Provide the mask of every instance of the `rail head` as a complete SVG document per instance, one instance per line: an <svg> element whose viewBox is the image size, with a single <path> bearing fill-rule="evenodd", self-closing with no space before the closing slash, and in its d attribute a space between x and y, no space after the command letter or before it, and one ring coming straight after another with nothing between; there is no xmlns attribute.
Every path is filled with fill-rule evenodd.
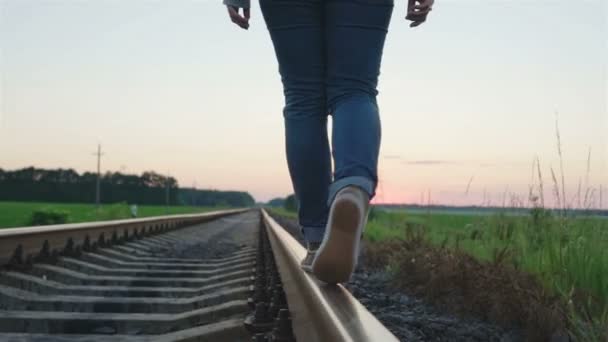
<svg viewBox="0 0 608 342"><path fill-rule="evenodd" d="M81 223L0 229L0 266L13 265L17 266L30 264L33 259L46 257L64 253L77 253L81 251L111 243L175 229L186 225L199 223L242 212L250 209L235 209L229 210L215 211L197 214L188 214L161 216L147 218L105 221Z"/></svg>
<svg viewBox="0 0 608 342"><path fill-rule="evenodd" d="M342 342L340 341L383 342L399 341L399 340L341 285L329 285L317 280L312 276L302 271L300 267L300 262L306 254L306 250L262 208L263 219L282 280L292 318L294 333L298 341Z"/></svg>

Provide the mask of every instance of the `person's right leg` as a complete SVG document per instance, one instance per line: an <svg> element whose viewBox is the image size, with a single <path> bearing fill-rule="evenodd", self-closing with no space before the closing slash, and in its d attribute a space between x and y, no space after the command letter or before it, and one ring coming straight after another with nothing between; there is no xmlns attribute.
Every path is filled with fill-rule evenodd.
<svg viewBox="0 0 608 342"><path fill-rule="evenodd" d="M381 130L378 105L376 99L377 87L384 44L393 8L393 0L327 0L325 5L326 45L327 62L326 81L328 106L333 118L332 144L335 168L334 181L331 187L328 200L330 204L338 191L347 186L355 186L366 192L371 199L374 195L377 182L377 167L381 136Z"/></svg>
<svg viewBox="0 0 608 342"><path fill-rule="evenodd" d="M368 203L374 194L377 182L377 166L380 143L380 121L376 100L379 71L384 43L393 8L393 0L326 0L325 5L326 49L327 62L326 81L328 103L333 119L333 152L335 165L334 180L331 186L328 201L331 205L324 238L313 262L312 270L318 279L330 283L344 282L348 280L353 272L358 258L360 238L367 219Z"/></svg>
<svg viewBox="0 0 608 342"><path fill-rule="evenodd" d="M287 160L296 197L299 203L298 216L306 240L310 243L318 243L322 240L328 213L327 201L329 188L331 181L331 163L329 145L327 134L327 115L325 89L325 53L323 27L323 5L321 0L261 0L260 5L274 45L284 88L285 100L284 112Z"/></svg>

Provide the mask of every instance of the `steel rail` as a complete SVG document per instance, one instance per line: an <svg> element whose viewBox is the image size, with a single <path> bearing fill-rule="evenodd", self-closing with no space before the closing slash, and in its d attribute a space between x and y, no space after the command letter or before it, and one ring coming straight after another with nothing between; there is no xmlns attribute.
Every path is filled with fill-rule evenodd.
<svg viewBox="0 0 608 342"><path fill-rule="evenodd" d="M82 223L0 229L0 266L6 266L11 265L15 266L31 264L36 258L52 257L63 253L68 255L99 246L105 246L117 242L164 232L191 225L205 222L226 216L243 212L250 209L236 209L194 214L171 215L148 218Z"/></svg>
<svg viewBox="0 0 608 342"><path fill-rule="evenodd" d="M377 342L384 342L399 341L396 337L385 327L341 285L328 285L317 280L312 276L302 271L300 267L300 262L306 254L306 250L262 208L263 221L270 240L283 285L292 319L293 331L298 341L340 342L344 341Z"/></svg>

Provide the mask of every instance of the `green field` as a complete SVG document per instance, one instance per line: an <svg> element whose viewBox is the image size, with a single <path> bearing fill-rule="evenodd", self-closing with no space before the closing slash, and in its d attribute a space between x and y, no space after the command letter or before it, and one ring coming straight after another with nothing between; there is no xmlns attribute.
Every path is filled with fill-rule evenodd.
<svg viewBox="0 0 608 342"><path fill-rule="evenodd" d="M404 212L373 212L366 231L366 238L371 241L379 241L389 238L407 238L407 232L415 231L422 234L434 244L463 249L481 260L492 261L497 251L507 248L512 252L511 262L516 266L530 272L540 274L553 288L566 290L576 287L591 291L600 296L603 304L608 304L608 219L587 217L565 218L551 215L540 208L534 215L524 216L511 216L499 214L485 216L450 214L415 214Z"/></svg>
<svg viewBox="0 0 608 342"><path fill-rule="evenodd" d="M50 203L22 202L0 202L0 228L29 226L31 221L32 213L37 210L53 210L64 211L68 213L68 222L71 223L122 219L131 217L129 206L123 203L101 205L103 207L98 211L93 204L72 204ZM195 213L223 209L219 208L179 206L170 206L168 209L164 206L138 206L138 217L146 217L170 214L176 214Z"/></svg>

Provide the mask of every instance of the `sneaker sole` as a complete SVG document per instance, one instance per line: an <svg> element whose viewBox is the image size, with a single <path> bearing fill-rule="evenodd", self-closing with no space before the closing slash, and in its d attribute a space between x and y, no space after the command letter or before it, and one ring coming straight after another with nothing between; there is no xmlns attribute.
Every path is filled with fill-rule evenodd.
<svg viewBox="0 0 608 342"><path fill-rule="evenodd" d="M319 249L312 266L313 273L319 280L333 284L348 281L355 267L358 255L360 237L359 226L362 219L360 211L354 200L345 198L336 202L333 209L332 221L327 233L328 235Z"/></svg>

